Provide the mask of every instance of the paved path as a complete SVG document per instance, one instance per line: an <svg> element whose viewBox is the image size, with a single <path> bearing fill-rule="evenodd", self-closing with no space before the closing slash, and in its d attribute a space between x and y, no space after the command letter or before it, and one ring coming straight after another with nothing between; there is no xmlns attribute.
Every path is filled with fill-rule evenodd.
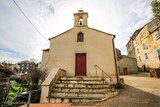
<svg viewBox="0 0 160 107"><path fill-rule="evenodd" d="M30 104L30 107L99 107L97 106L72 106L72 104L68 103L64 104ZM27 107L27 105L22 105L24 106L19 106L22 107Z"/></svg>
<svg viewBox="0 0 160 107"><path fill-rule="evenodd" d="M139 73L141 74L136 74L132 75L122 76L123 79L124 77L124 81L126 85L126 87L118 96L108 100L105 102L100 104L101 106L102 107L160 107L160 79L157 78L149 77L149 74L147 73Z"/></svg>

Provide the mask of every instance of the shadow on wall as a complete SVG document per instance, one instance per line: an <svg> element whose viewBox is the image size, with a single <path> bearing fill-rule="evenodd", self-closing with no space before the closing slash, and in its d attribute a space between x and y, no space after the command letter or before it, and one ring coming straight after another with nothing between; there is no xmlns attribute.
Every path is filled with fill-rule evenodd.
<svg viewBox="0 0 160 107"><path fill-rule="evenodd" d="M123 90L122 91L118 96L113 98L109 100L106 100L108 101L104 103L99 107L106 107L107 104L107 107L160 107L160 96L157 96L153 94L147 92L136 88L128 85L126 85L127 88Z"/></svg>

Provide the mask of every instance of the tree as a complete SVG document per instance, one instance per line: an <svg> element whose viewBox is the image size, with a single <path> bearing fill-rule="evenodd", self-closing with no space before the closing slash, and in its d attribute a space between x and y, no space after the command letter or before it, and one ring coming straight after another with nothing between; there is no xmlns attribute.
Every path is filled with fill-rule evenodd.
<svg viewBox="0 0 160 107"><path fill-rule="evenodd" d="M27 81L27 82L29 85L29 87L28 87L31 92L32 89L31 96L32 94L31 98L31 101L29 102L34 103L39 103L40 99L40 86L43 81L45 78L46 74L45 70L43 71L38 70L40 69L35 68L35 69L22 76L22 80Z"/></svg>
<svg viewBox="0 0 160 107"><path fill-rule="evenodd" d="M153 0L151 4L152 6L152 10L154 14L155 17L159 17L160 19L160 1L158 0Z"/></svg>
<svg viewBox="0 0 160 107"><path fill-rule="evenodd" d="M39 85L39 82L42 82L45 78L46 74L45 71L40 71L39 69L35 68L35 69L22 76L22 80L25 81L31 85L30 90L33 90L39 88L39 86L41 83Z"/></svg>

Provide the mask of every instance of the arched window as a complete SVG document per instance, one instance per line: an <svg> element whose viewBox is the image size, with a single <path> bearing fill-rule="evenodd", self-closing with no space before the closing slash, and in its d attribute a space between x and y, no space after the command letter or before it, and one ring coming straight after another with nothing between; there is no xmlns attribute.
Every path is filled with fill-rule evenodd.
<svg viewBox="0 0 160 107"><path fill-rule="evenodd" d="M81 16L79 19L79 25L83 25L83 18Z"/></svg>
<svg viewBox="0 0 160 107"><path fill-rule="evenodd" d="M82 32L79 32L77 35L77 42L83 42L84 40L84 36Z"/></svg>

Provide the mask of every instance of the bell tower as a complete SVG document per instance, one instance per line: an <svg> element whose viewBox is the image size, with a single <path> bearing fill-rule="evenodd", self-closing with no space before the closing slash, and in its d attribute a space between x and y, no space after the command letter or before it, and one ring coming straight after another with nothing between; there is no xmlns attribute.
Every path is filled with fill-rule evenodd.
<svg viewBox="0 0 160 107"><path fill-rule="evenodd" d="M83 11L81 8L78 12L79 13L75 13L74 16L74 27L87 27L88 25L88 19L87 21L88 17L88 13Z"/></svg>

